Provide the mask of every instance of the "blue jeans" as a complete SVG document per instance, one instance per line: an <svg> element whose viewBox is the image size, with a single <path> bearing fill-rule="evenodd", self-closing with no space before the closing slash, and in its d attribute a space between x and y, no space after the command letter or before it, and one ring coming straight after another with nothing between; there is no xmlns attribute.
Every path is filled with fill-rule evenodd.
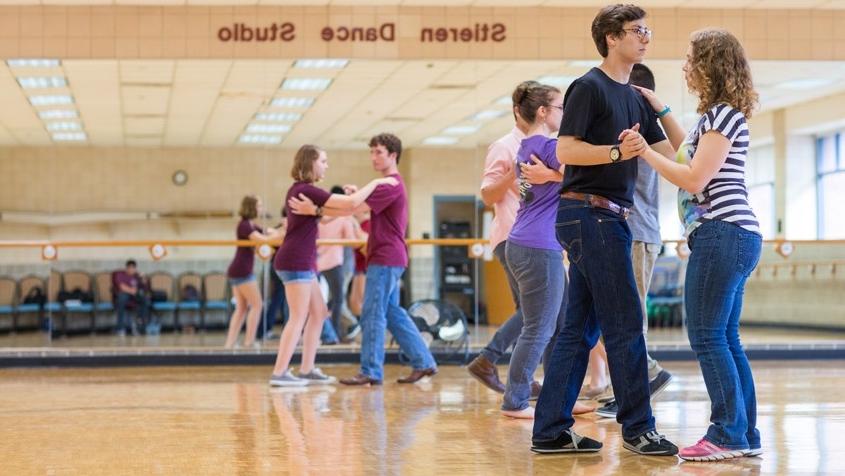
<svg viewBox="0 0 845 476"><path fill-rule="evenodd" d="M650 406L646 347L643 335L643 316L632 267L631 254L632 239L630 229L622 216L605 209L592 207L579 200L560 199L556 227L557 237L568 253L570 262L568 297L565 323L557 338L537 405L533 433L534 441L554 440L574 424L572 411L584 379L590 352L600 335L604 336L613 388L618 405L617 421L621 423L624 438L634 438L655 429L655 425Z"/></svg>
<svg viewBox="0 0 845 476"><path fill-rule="evenodd" d="M399 280L404 272L404 268L371 264L367 267L364 301L360 322L362 329L361 360L361 374L380 381L383 380L383 370L385 351L385 329L389 330L398 343L400 348L410 359L411 365L418 370L436 367L436 362L417 328L405 310L399 304Z"/></svg>
<svg viewBox="0 0 845 476"><path fill-rule="evenodd" d="M116 329L121 330L135 329L136 325L131 318L127 318L127 308L132 301L136 306L137 316L143 324L146 324L149 316L149 311L150 305L149 300L144 293L140 292L135 295L120 291L117 296L116 303L117 320Z"/></svg>
<svg viewBox="0 0 845 476"><path fill-rule="evenodd" d="M527 408L530 395L530 386L535 371L544 353L553 349L553 345L549 345L555 333L563 324L565 313L565 283L562 251L525 247L509 241L506 248L507 263L516 280L519 294L519 301L522 306L523 326L513 351L509 366L508 377L502 409L507 410L521 410Z"/></svg>
<svg viewBox="0 0 845 476"><path fill-rule="evenodd" d="M493 252L503 267L506 275L516 308L515 312L496 332L485 348L479 353L492 363L497 363L507 351L517 340L522 330L523 324L523 319L519 302L518 290L516 281L508 265L507 259L505 251L507 243L503 241L497 245Z"/></svg>
<svg viewBox="0 0 845 476"><path fill-rule="evenodd" d="M752 372L739 338L739 325L744 287L747 279L759 261L762 243L761 236L733 224L721 221L712 221L703 224L693 232L689 239L691 253L686 273L685 300L689 341L699 362L711 402L711 424L704 437L716 445L732 449L760 448L760 434L756 427L756 396Z"/></svg>
<svg viewBox="0 0 845 476"><path fill-rule="evenodd" d="M265 305L265 316L263 316L263 324L258 327L257 337L261 337L269 333L272 329L276 322L276 319L280 312L282 317L282 324L286 324L288 317L289 311L286 300L284 285L276 272L272 272L270 275L271 290L270 291L271 297L268 305Z"/></svg>

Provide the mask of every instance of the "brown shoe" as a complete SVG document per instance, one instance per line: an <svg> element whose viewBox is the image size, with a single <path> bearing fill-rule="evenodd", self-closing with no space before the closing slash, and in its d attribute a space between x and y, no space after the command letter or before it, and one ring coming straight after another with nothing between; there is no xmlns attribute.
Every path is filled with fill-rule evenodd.
<svg viewBox="0 0 845 476"><path fill-rule="evenodd" d="M467 369L470 374L481 383L488 388L499 393L504 393L505 389L505 385L499 379L497 367L483 355L480 355L468 364Z"/></svg>
<svg viewBox="0 0 845 476"><path fill-rule="evenodd" d="M414 369L407 377L398 379L397 382L401 384L412 384L427 376L433 376L438 372L436 367L431 368L423 369Z"/></svg>
<svg viewBox="0 0 845 476"><path fill-rule="evenodd" d="M530 388L531 388L531 393L529 399L530 400L532 401L537 400L542 389L542 385L538 382L536 381L532 381Z"/></svg>
<svg viewBox="0 0 845 476"><path fill-rule="evenodd" d="M381 385L383 381L374 379L366 375L362 374L359 374L355 376L348 378L340 379L340 383L346 385L354 386L371 385Z"/></svg>

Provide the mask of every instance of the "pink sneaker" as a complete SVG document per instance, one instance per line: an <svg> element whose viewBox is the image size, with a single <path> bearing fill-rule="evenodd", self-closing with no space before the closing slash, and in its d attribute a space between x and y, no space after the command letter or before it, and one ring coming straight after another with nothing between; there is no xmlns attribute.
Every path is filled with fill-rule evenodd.
<svg viewBox="0 0 845 476"><path fill-rule="evenodd" d="M709 441L703 437L699 442L692 446L687 447L681 450L679 455L682 459L690 461L716 461L741 457L745 456L748 450L734 450L720 447Z"/></svg>

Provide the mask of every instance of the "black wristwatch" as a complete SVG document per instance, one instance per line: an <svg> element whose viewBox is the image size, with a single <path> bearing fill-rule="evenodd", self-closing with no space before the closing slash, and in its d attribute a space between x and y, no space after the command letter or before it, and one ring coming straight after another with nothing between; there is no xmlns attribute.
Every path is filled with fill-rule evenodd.
<svg viewBox="0 0 845 476"><path fill-rule="evenodd" d="M620 147L617 145L615 145L610 148L609 156L611 163L615 163L621 160L621 157L622 159Z"/></svg>

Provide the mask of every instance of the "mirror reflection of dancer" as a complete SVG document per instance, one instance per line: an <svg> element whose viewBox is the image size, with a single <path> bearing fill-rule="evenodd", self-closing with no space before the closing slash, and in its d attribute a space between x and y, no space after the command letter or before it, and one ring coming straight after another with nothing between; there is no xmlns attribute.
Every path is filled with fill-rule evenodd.
<svg viewBox="0 0 845 476"><path fill-rule="evenodd" d="M282 332L276 361L270 381L271 386L297 386L333 383L337 379L327 376L314 365L324 320L330 316L316 278L316 244L319 220L324 206L329 213L336 210L348 213L358 206L380 185L395 186L397 182L393 177L375 179L352 195L330 193L313 185L324 177L329 164L326 151L312 145L303 145L296 154L291 173L294 182L286 196L286 204L293 197L306 197L317 205L314 216L289 213L285 238L274 260L274 269L284 284L289 310L289 319ZM288 367L304 327L302 358L298 374L294 375Z"/></svg>
<svg viewBox="0 0 845 476"><path fill-rule="evenodd" d="M726 30L706 29L692 33L684 67L686 84L699 98L697 112L702 115L681 144L672 144L680 148L679 163L660 151L645 144L638 132L626 131L621 135L623 142L644 143L642 157L666 179L680 187L679 202L691 252L686 272L685 299L687 330L691 346L697 356L711 402L710 425L704 437L697 443L682 450L679 457L694 461L714 461L745 456L758 456L762 454L760 434L756 426L756 394L752 371L739 339L739 322L745 283L760 259L762 239L758 221L748 202L745 181L745 166L749 142L748 120L759 98L753 87L750 68L742 44ZM657 113L671 110L650 91L640 90ZM680 125L673 121L678 135L682 132Z"/></svg>
<svg viewBox="0 0 845 476"><path fill-rule="evenodd" d="M255 252L254 248L250 246L237 247L236 253L227 271L228 277L236 303L229 325L227 336L224 347L231 350L235 345L246 315L246 330L244 340L244 347L250 347L257 346L256 333L261 315L262 307L262 299L256 277L253 272ZM242 200L239 214L241 218L236 230L237 240L269 240L276 239L281 236L278 231L271 228L265 230L255 223L256 218L263 215L263 204L260 198L254 195L247 195Z"/></svg>

